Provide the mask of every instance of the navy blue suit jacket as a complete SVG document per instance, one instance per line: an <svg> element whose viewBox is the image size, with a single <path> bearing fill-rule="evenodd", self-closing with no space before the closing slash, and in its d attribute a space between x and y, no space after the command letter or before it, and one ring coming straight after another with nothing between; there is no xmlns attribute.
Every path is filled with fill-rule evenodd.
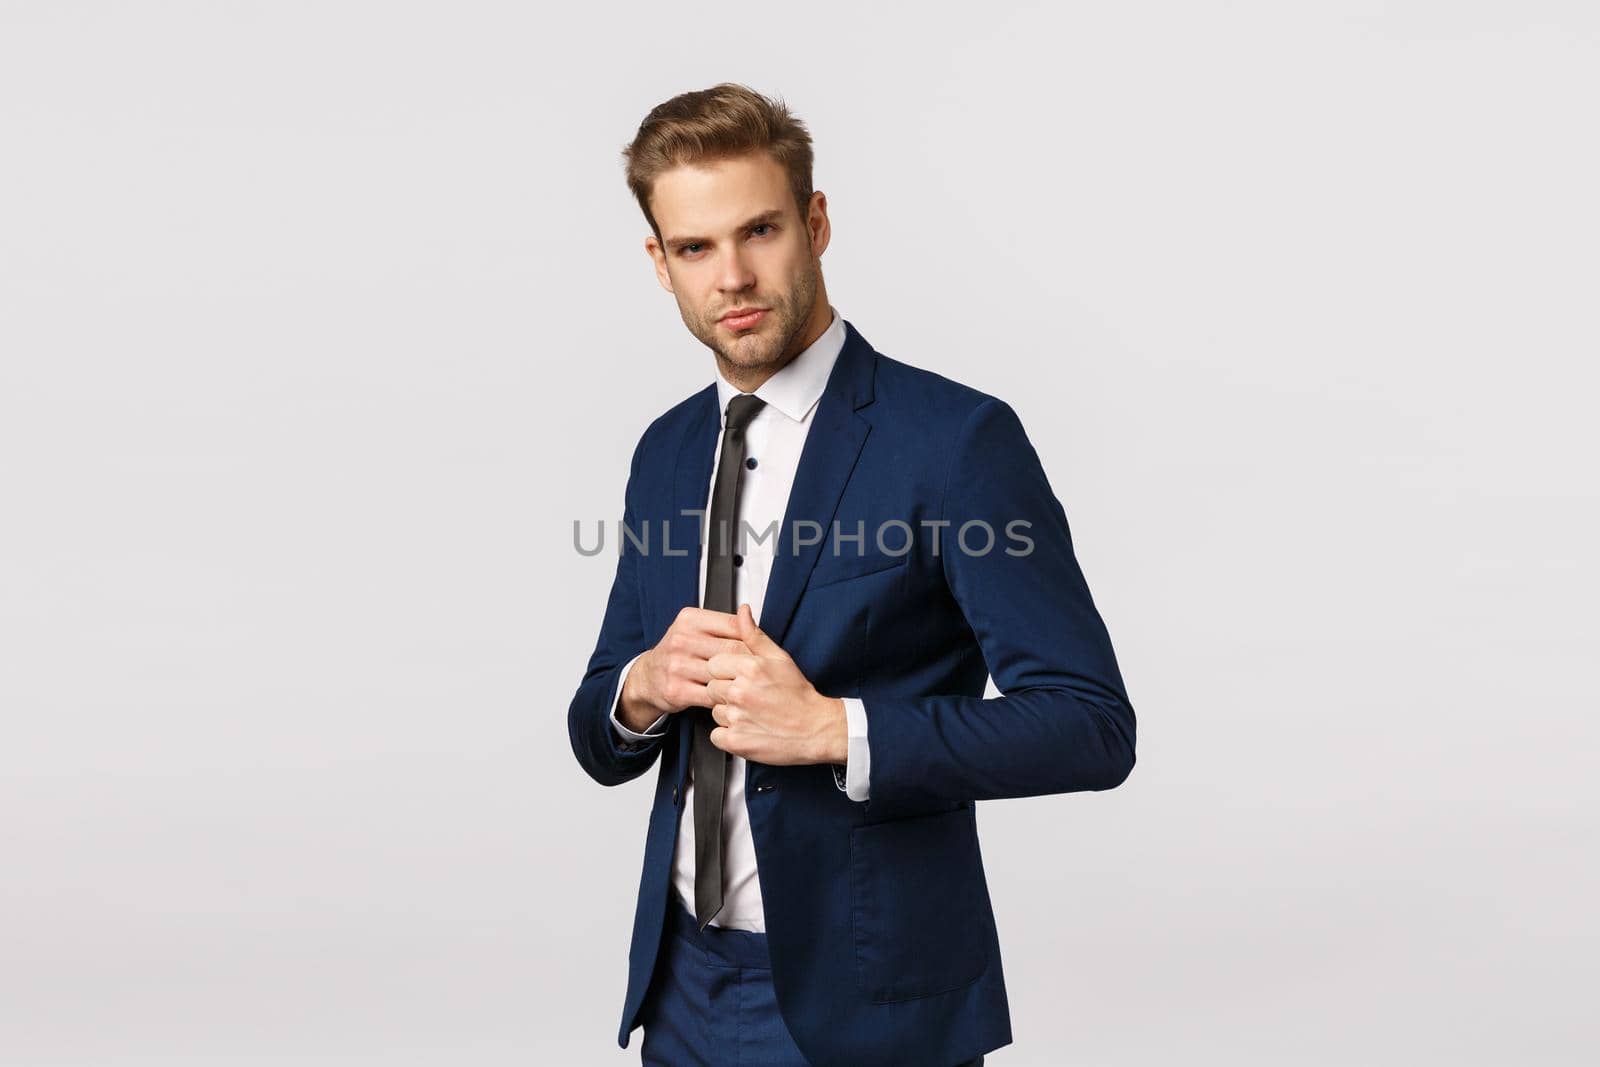
<svg viewBox="0 0 1600 1067"><path fill-rule="evenodd" d="M881 354L847 321L846 336L803 447L758 624L788 652L821 694L863 699L871 754L868 801L853 802L836 786L831 765L747 765L746 791L776 991L782 1015L798 1046L815 1065L954 1064L1011 1042L1011 1029L995 923L980 855L974 801L1115 788L1135 762L1135 719L1106 630L1075 558L1066 516L1013 409L1000 399ZM569 711L570 742L584 771L604 785L625 783L659 764L645 843L619 1043L627 1046L659 949L689 753L689 717L678 714L664 739L632 753L620 747L608 721L621 666L659 640L683 606L698 605L698 541L720 422L713 384L664 413L645 430L633 455L622 520L647 546L624 539L599 638ZM1003 696L983 699L989 674Z"/></svg>

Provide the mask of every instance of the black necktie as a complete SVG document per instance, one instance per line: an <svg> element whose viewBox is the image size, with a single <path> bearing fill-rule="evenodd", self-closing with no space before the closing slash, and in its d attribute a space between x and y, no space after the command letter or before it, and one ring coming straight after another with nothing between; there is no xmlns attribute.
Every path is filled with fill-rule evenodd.
<svg viewBox="0 0 1600 1067"><path fill-rule="evenodd" d="M703 930L723 905L723 863L722 818L728 755L710 741L710 731L716 726L709 709L697 709L693 714L691 762L694 784L695 882L695 913L698 926ZM744 464L745 429L765 402L753 394L738 394L729 400L710 509L706 579L703 608L735 614L733 549L738 520L738 488Z"/></svg>

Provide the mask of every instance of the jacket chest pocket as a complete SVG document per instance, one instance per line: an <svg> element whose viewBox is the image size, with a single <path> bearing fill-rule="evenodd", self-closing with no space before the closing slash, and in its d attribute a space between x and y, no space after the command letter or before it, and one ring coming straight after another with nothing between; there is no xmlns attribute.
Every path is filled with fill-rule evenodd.
<svg viewBox="0 0 1600 1067"><path fill-rule="evenodd" d="M818 560L810 577L808 588L814 589L839 582L905 566L910 554L893 555L874 551L858 555L852 551L844 551L837 555L832 555L825 551Z"/></svg>
<svg viewBox="0 0 1600 1067"><path fill-rule="evenodd" d="M957 989L977 979L986 968L985 903L973 807L965 806L955 810L858 826L851 829L850 870L853 932L858 984L876 1002L912 999Z"/></svg>

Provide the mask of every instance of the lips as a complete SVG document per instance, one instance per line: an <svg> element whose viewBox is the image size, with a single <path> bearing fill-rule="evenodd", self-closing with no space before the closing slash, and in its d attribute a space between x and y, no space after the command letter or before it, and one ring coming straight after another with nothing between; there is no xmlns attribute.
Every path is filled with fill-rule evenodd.
<svg viewBox="0 0 1600 1067"><path fill-rule="evenodd" d="M770 310L762 308L753 309L742 309L731 312L720 319L721 324L733 331L740 331L755 327Z"/></svg>

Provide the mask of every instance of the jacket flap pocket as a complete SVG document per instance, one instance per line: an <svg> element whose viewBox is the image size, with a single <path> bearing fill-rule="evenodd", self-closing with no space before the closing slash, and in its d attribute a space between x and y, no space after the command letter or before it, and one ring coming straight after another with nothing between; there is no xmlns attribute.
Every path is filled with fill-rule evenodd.
<svg viewBox="0 0 1600 1067"><path fill-rule="evenodd" d="M983 887L973 808L967 805L954 810L852 827L850 864L853 933L859 986L872 1000L880 1002L918 998L957 989L977 979L987 967L985 919L987 900Z"/></svg>

